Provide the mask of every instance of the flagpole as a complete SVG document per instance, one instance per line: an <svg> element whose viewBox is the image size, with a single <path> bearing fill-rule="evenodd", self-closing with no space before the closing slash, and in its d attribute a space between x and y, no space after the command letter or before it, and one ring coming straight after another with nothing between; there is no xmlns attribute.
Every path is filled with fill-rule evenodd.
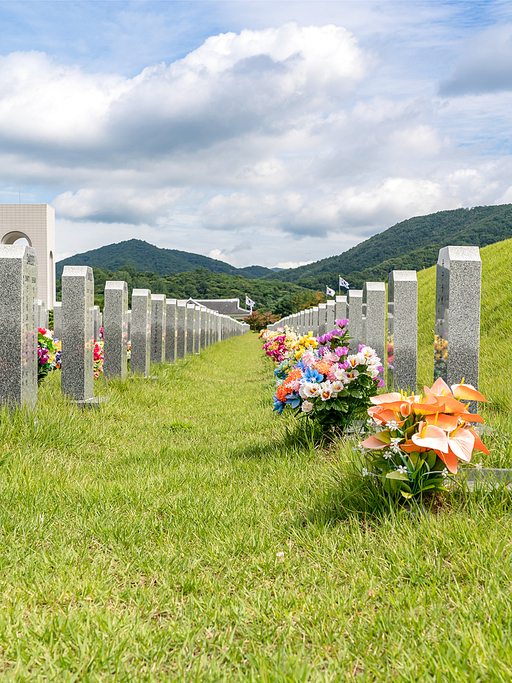
<svg viewBox="0 0 512 683"><path fill-rule="evenodd" d="M341 276L339 274L338 279L338 295L341 296L341 291L340 280Z"/></svg>

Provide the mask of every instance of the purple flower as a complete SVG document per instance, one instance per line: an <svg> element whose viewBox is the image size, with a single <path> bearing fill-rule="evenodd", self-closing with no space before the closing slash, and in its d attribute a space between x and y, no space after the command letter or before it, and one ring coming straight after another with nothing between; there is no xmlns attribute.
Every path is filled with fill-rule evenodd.
<svg viewBox="0 0 512 683"><path fill-rule="evenodd" d="M349 352L349 348L344 346L340 346L342 347L337 347L335 350L336 355L340 356L345 355L347 355Z"/></svg>
<svg viewBox="0 0 512 683"><path fill-rule="evenodd" d="M385 386L385 383L383 379L381 378L379 378L377 385L378 387L382 387Z"/></svg>
<svg viewBox="0 0 512 683"><path fill-rule="evenodd" d="M349 322L348 319L336 319L335 322L336 325L341 328L347 327Z"/></svg>

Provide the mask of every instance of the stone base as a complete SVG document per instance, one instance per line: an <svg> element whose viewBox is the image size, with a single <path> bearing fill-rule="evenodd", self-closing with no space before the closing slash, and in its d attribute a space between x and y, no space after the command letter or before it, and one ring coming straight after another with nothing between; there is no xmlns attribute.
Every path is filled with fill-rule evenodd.
<svg viewBox="0 0 512 683"><path fill-rule="evenodd" d="M456 481L467 487L468 491L474 491L476 487L487 491L502 488L512 490L512 470L504 468L482 468L480 469L473 469L466 471L461 471L454 477Z"/></svg>
<svg viewBox="0 0 512 683"><path fill-rule="evenodd" d="M93 398L78 400L72 400L70 404L77 406L83 410L86 408L90 409L99 410L102 403L104 403L109 400L109 397L91 397Z"/></svg>

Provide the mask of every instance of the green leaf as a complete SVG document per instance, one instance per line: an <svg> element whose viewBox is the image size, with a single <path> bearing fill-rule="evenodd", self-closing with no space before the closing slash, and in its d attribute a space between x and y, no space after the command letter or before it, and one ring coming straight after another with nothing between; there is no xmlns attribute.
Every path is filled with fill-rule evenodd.
<svg viewBox="0 0 512 683"><path fill-rule="evenodd" d="M413 498L413 494L402 490L401 489L400 493L404 498L409 499Z"/></svg>
<svg viewBox="0 0 512 683"><path fill-rule="evenodd" d="M430 450L425 454L426 458L426 461L428 465L431 470L433 469L436 462L437 456L437 455L434 450Z"/></svg>
<svg viewBox="0 0 512 683"><path fill-rule="evenodd" d="M386 476L386 478L394 480L404 481L408 481L409 480L408 475L404 473L400 473L396 471L390 471Z"/></svg>

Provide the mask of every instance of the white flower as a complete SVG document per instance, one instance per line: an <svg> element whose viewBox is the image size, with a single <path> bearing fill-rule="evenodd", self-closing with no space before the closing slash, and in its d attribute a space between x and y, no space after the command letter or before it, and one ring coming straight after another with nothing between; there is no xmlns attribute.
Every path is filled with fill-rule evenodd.
<svg viewBox="0 0 512 683"><path fill-rule="evenodd" d="M397 430L399 426L397 422L395 421L391 421L387 423L388 430L392 431Z"/></svg>
<svg viewBox="0 0 512 683"><path fill-rule="evenodd" d="M362 476L364 477L369 476L369 473L366 467L364 467L362 471Z"/></svg>
<svg viewBox="0 0 512 683"><path fill-rule="evenodd" d="M388 451L385 451L383 454L383 458L386 459L391 459L392 457L392 453Z"/></svg>
<svg viewBox="0 0 512 683"><path fill-rule="evenodd" d="M446 479L447 478L449 473L448 472L447 468L444 468L442 472L441 471L442 476Z"/></svg>
<svg viewBox="0 0 512 683"><path fill-rule="evenodd" d="M332 395L333 391L333 385L328 381L321 383L320 388L320 396L323 401L326 401L330 399Z"/></svg>
<svg viewBox="0 0 512 683"><path fill-rule="evenodd" d="M474 465L477 470L481 470L483 466L482 463L475 463Z"/></svg>
<svg viewBox="0 0 512 683"><path fill-rule="evenodd" d="M332 383L333 389L335 392L339 392L342 391L343 387L343 383L341 380L337 379Z"/></svg>
<svg viewBox="0 0 512 683"><path fill-rule="evenodd" d="M390 445L391 449L395 454L400 452L400 450L401 450L399 445L401 441L401 437L397 437L392 439L391 438Z"/></svg>
<svg viewBox="0 0 512 683"><path fill-rule="evenodd" d="M302 412L308 413L312 411L314 407L314 405L311 401L303 400L301 408Z"/></svg>
<svg viewBox="0 0 512 683"><path fill-rule="evenodd" d="M317 396L320 394L320 384L311 382L307 382L302 385L301 389L302 389L304 398L309 398Z"/></svg>
<svg viewBox="0 0 512 683"><path fill-rule="evenodd" d="M399 465L396 471L401 474L407 474L407 467L403 465L400 466Z"/></svg>
<svg viewBox="0 0 512 683"><path fill-rule="evenodd" d="M354 380L358 377L359 373L358 371L353 369L354 370L349 370L346 372L346 376L347 382L350 382Z"/></svg>
<svg viewBox="0 0 512 683"><path fill-rule="evenodd" d="M347 361L350 365L353 369L354 368L359 365L365 364L366 360L363 354L362 353L358 353L356 354L350 355L347 357Z"/></svg>

